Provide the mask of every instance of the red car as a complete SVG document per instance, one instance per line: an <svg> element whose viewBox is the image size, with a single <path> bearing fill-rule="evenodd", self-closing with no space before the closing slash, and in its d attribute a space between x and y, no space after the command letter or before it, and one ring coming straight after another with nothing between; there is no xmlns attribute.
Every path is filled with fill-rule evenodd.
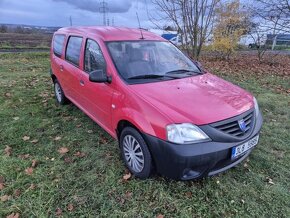
<svg viewBox="0 0 290 218"><path fill-rule="evenodd" d="M143 179L149 177L153 169L167 177L179 180L188 180L216 174L226 170L241 162L247 157L258 142L260 130L263 122L256 99L248 92L235 85L223 80L203 69L195 62L191 60L170 42L152 33L142 30L136 29L109 27L73 27L59 29L54 35L51 48L51 75L54 86L56 99L59 104L63 104L68 100L78 107L119 142L120 149L125 163L128 168L135 176Z"/></svg>

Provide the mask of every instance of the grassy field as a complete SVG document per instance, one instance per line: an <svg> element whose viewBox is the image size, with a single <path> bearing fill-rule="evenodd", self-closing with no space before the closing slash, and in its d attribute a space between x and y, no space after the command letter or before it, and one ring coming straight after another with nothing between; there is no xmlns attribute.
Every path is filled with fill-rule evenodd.
<svg viewBox="0 0 290 218"><path fill-rule="evenodd" d="M52 35L50 34L45 34L37 33L31 34L11 33L0 33L0 48L1 50L20 49L49 49L51 41Z"/></svg>
<svg viewBox="0 0 290 218"><path fill-rule="evenodd" d="M72 104L61 107L56 105L49 75L49 57L47 53L0 54L0 118L1 122L0 131L0 218L18 212L21 217L53 217L57 216L70 217L145 217L222 217L290 217L290 98L287 90L290 86L289 75L260 74L238 75L214 66L223 77L251 91L257 98L264 116L264 123L259 144L247 161L221 175L197 181L181 182L171 181L156 175L150 179L143 181L133 178L126 180L122 177L127 173L122 163L116 141Z"/></svg>

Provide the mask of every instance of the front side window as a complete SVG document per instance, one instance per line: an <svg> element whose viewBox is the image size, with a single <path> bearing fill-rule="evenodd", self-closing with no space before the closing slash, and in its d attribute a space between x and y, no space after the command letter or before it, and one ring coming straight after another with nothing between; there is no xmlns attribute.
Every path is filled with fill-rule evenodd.
<svg viewBox="0 0 290 218"><path fill-rule="evenodd" d="M90 39L88 39L86 44L85 55L85 71L87 72L91 72L97 70L103 70L104 71L106 66L105 64L105 60L103 56L102 52L98 44L94 41Z"/></svg>
<svg viewBox="0 0 290 218"><path fill-rule="evenodd" d="M63 44L64 44L65 35L56 34L53 39L53 51L56 56L60 57L62 53Z"/></svg>
<svg viewBox="0 0 290 218"><path fill-rule="evenodd" d="M147 41L142 40L138 41L131 41L109 42L107 44L109 50L116 67L121 77L131 84L147 82L152 82L162 80L177 79L199 74L201 74L200 69L187 57L178 49L169 42L157 41Z"/></svg>
<svg viewBox="0 0 290 218"><path fill-rule="evenodd" d="M67 46L66 52L65 59L71 63L77 66L79 66L80 52L81 52L82 38L80 37L71 36L69 39Z"/></svg>

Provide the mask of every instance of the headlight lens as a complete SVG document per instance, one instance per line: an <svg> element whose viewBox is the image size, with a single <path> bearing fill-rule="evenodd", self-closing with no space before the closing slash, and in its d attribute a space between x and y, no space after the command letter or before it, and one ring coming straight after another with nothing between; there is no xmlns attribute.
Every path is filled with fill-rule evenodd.
<svg viewBox="0 0 290 218"><path fill-rule="evenodd" d="M201 129L194 125L189 123L184 123L182 124L173 124L169 125L166 127L167 133L167 137L168 141L180 144L186 143L190 143L194 142L201 141L209 140L209 138Z"/></svg>
<svg viewBox="0 0 290 218"><path fill-rule="evenodd" d="M256 119L258 117L259 113L259 108L258 103L255 97L254 98L254 106Z"/></svg>

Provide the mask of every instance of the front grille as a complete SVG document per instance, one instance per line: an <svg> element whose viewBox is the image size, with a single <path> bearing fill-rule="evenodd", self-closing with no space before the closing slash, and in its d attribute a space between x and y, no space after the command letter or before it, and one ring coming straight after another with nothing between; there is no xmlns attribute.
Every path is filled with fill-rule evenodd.
<svg viewBox="0 0 290 218"><path fill-rule="evenodd" d="M254 113L253 111L249 113L245 113L245 115L243 116L239 116L235 119L231 118L231 119L216 123L217 124L213 125L215 128L225 133L236 137L240 137L244 136L248 133L249 133L252 128L254 121ZM243 131L242 129L239 124L240 123L238 122L243 120L244 122L244 127Z"/></svg>

